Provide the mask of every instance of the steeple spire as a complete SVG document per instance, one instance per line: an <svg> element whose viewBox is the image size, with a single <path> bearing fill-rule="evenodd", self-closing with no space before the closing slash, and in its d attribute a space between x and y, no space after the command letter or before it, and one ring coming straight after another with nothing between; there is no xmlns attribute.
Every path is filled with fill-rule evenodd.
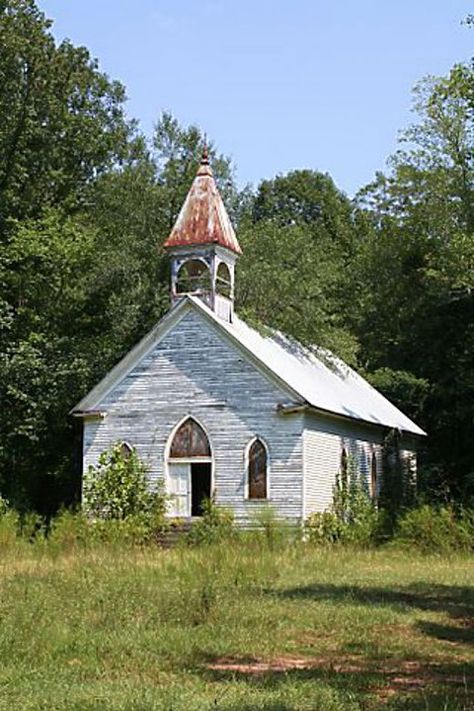
<svg viewBox="0 0 474 711"><path fill-rule="evenodd" d="M164 248L173 248L179 246L184 246L208 244L217 244L236 253L241 255L241 249L236 237L235 233L217 188L209 161L208 150L205 146L197 173L169 237L164 244Z"/></svg>
<svg viewBox="0 0 474 711"><path fill-rule="evenodd" d="M231 321L233 309L234 281L234 269L237 256L241 254L241 249L220 195L218 191L210 165L207 143L203 150L201 161L196 175L169 237L164 244L172 259L172 301L175 301L185 294L197 295L222 318Z"/></svg>

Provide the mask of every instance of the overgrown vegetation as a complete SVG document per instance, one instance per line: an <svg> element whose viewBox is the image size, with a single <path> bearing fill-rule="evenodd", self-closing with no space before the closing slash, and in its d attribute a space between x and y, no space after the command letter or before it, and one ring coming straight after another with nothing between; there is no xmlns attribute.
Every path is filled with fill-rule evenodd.
<svg viewBox="0 0 474 711"><path fill-rule="evenodd" d="M305 533L279 520L271 506L263 507L250 529L237 530L231 513L207 500L200 519L172 550L161 548L166 500L146 489L146 469L135 454L117 443L87 474L85 512L64 511L47 524L36 515L19 515L3 499L0 514L0 593L2 684L0 708L43 709L153 709L292 710L366 711L379 708L466 711L472 708L474 683L471 619L474 612L473 579L474 516L471 512L424 506L406 511L399 518L390 544L375 548L384 513L373 505L351 459L335 490L333 511L311 517Z"/></svg>
<svg viewBox="0 0 474 711"><path fill-rule="evenodd" d="M205 499L202 504L202 516L192 526L187 537L187 542L192 545L203 544L209 544L229 540L235 536L236 532L234 524L234 516L232 511L223 507L217 506L212 499Z"/></svg>
<svg viewBox="0 0 474 711"><path fill-rule="evenodd" d="M388 543L393 546L401 546L407 549L434 553L455 550L468 552L474 550L474 512L470 509L448 505L427 505L415 501L413 474L402 465L393 438L389 437L385 455L384 472L378 498L371 496L366 481L358 470L354 458L348 457L347 469L339 472L336 478L332 506L328 511L313 513L305 522L305 536L310 543L321 545L354 545L360 548L382 545Z"/></svg>

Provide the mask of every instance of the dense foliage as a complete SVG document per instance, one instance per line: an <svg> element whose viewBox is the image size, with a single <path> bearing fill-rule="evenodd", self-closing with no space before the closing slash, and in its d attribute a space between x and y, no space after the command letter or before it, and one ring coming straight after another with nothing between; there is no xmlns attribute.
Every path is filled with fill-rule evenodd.
<svg viewBox="0 0 474 711"><path fill-rule="evenodd" d="M148 468L140 459L135 449L127 450L123 443L119 442L101 454L96 465L89 467L83 478L83 510L89 516L96 519L117 520L123 520L132 516L142 515L152 517L164 517L165 503L164 497L159 490L150 488L148 477Z"/></svg>
<svg viewBox="0 0 474 711"><path fill-rule="evenodd" d="M168 308L168 264L161 248L195 172L205 139L196 127L181 127L169 113L161 116L149 141L124 114L125 88L105 76L85 48L53 41L49 24L32 0L0 0L0 491L18 507L49 514L79 497L79 469L73 458L81 439L67 412ZM245 252L238 265L237 306L247 319L275 325L304 341L332 349L360 370L379 388L426 429L430 435L422 459L420 486L426 495L439 501L474 498L473 436L474 432L474 192L474 68L468 64L454 67L447 77L426 79L415 89L417 123L406 131L385 175L380 174L351 201L337 188L331 178L314 170L298 170L262 182L256 189L237 189L232 163L211 146L211 163Z"/></svg>

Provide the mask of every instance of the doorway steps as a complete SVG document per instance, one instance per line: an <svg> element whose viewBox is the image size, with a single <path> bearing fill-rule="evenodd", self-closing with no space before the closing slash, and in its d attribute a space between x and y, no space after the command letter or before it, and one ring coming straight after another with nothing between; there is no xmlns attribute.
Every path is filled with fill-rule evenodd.
<svg viewBox="0 0 474 711"><path fill-rule="evenodd" d="M157 536L156 542L161 548L168 549L176 546L181 541L182 541L189 532L193 524L193 518L184 518L182 519L172 519L168 528Z"/></svg>

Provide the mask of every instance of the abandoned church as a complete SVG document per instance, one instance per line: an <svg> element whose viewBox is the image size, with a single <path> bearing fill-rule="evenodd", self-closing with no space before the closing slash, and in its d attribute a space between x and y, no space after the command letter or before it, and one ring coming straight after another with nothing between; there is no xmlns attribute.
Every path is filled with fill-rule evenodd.
<svg viewBox="0 0 474 711"><path fill-rule="evenodd" d="M117 442L135 450L147 465L151 481L161 480L169 497L169 516L199 517L203 498L213 497L216 503L232 509L237 521L244 524L263 506L271 506L279 517L297 522L331 505L336 477L352 461L373 498L377 497L383 475L382 447L388 432L397 431L401 458L408 470L415 472L417 445L424 432L347 365L327 352L305 346L277 331L250 328L234 311L235 268L241 249L220 196L205 151L200 167L165 246L171 261L171 309L71 412L83 421L83 468L96 463L101 453Z"/></svg>

